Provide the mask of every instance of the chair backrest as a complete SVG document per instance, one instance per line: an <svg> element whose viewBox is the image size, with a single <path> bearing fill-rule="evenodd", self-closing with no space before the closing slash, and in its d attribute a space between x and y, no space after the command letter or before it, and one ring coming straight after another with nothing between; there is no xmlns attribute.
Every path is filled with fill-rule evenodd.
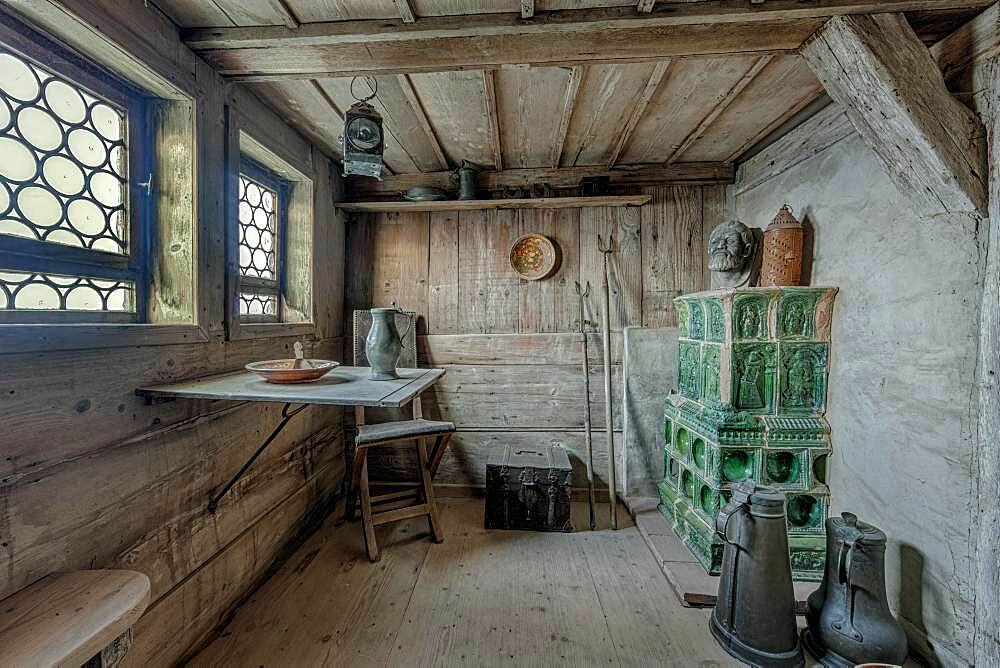
<svg viewBox="0 0 1000 668"><path fill-rule="evenodd" d="M416 333L416 326L410 326L411 318L417 318L416 313L403 311L396 315L396 327L399 332L407 331L403 337L403 348L398 364L398 368L417 368ZM370 366L365 351L365 342L372 324L371 314L369 310L353 310L354 366L364 367Z"/></svg>

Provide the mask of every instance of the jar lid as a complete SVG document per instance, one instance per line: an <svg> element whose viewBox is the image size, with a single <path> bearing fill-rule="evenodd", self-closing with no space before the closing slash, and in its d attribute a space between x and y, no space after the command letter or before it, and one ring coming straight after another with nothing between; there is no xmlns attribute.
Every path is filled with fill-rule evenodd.
<svg viewBox="0 0 1000 668"><path fill-rule="evenodd" d="M791 208L788 204L785 204L779 211L768 227L768 229L775 228L801 227L801 223L793 214Z"/></svg>
<svg viewBox="0 0 1000 668"><path fill-rule="evenodd" d="M778 490L768 487L757 487L751 495L749 500L752 507L757 508L765 508L770 509L783 507L785 503L785 494Z"/></svg>

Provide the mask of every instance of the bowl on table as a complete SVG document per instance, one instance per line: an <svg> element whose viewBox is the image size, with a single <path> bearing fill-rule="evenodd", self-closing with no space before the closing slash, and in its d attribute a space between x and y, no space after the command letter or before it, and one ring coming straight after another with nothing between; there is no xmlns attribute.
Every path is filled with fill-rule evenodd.
<svg viewBox="0 0 1000 668"><path fill-rule="evenodd" d="M340 362L318 359L311 359L294 358L290 359L267 360L249 363L245 366L246 370L262 376L267 382L281 384L304 383L316 381L338 366Z"/></svg>

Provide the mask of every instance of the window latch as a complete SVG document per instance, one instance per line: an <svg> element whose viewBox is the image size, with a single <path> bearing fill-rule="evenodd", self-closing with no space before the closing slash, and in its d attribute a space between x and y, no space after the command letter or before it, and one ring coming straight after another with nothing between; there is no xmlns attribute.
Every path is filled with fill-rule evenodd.
<svg viewBox="0 0 1000 668"><path fill-rule="evenodd" d="M148 176L146 181L137 183L137 187L141 188L145 190L147 196L150 196L152 192L153 182L153 176L151 172Z"/></svg>

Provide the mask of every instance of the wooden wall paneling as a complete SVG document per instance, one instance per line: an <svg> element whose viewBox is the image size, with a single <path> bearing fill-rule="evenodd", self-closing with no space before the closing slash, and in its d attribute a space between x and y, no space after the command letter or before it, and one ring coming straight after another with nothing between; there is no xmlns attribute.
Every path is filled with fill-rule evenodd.
<svg viewBox="0 0 1000 668"><path fill-rule="evenodd" d="M608 164L615 149L619 129L625 126L634 101L640 97L656 65L652 62L615 65L595 65L587 67L577 97L563 151L563 164L567 166L581 165Z"/></svg>
<svg viewBox="0 0 1000 668"><path fill-rule="evenodd" d="M717 160L729 162L733 156L737 157L823 92L822 86L803 59L796 55L775 57L746 87L738 97L714 120L709 128L683 154L683 161Z"/></svg>
<svg viewBox="0 0 1000 668"><path fill-rule="evenodd" d="M542 234L552 239L561 251L561 262L556 274L547 279L536 281L520 279L518 299L519 310L518 331L522 333L561 332L576 331L579 325L579 306L574 284L580 277L579 251L580 247L580 209L560 209L556 210L519 210L519 235L534 233Z"/></svg>
<svg viewBox="0 0 1000 668"><path fill-rule="evenodd" d="M482 73L475 71L457 72L442 72L410 75L410 79L444 152L452 164L458 164L464 159L480 165L494 164L489 121L483 97ZM455 104L458 99L463 104Z"/></svg>
<svg viewBox="0 0 1000 668"><path fill-rule="evenodd" d="M323 338L344 335L344 317L346 226L347 214L334 209L333 203L344 199L344 179L338 172L338 167L313 147L313 162L315 166L315 179L314 183L315 197L314 209L315 213L313 269L313 297L318 337Z"/></svg>
<svg viewBox="0 0 1000 668"><path fill-rule="evenodd" d="M388 307L395 301L403 310L412 311L418 314L417 333L425 333L428 310L428 275L429 213L411 213L376 214L372 243L373 251L372 264L364 269L371 273L372 293L370 307Z"/></svg>
<svg viewBox="0 0 1000 668"><path fill-rule="evenodd" d="M150 606L135 627L135 641L124 662L123 667L153 667L177 665L199 648L231 613L248 591L252 591L275 561L285 554L285 548L314 524L314 517L320 509L329 509L333 490L336 489L342 469L328 467L303 485L299 490L230 542L200 569L182 581L164 597Z"/></svg>
<svg viewBox="0 0 1000 668"><path fill-rule="evenodd" d="M343 119L342 110L332 108L325 92L310 80L290 80L288 81L262 82L248 85L252 91L282 113L283 118L311 141L323 149L326 154L339 159L343 154L338 139L343 130Z"/></svg>
<svg viewBox="0 0 1000 668"><path fill-rule="evenodd" d="M702 282L699 289L709 289L711 285L711 272L708 265L707 250L711 233L717 226L731 219L728 208L727 188L723 186L705 186L701 188L702 194L702 239L700 249L702 261Z"/></svg>
<svg viewBox="0 0 1000 668"><path fill-rule="evenodd" d="M459 257L459 331L473 333L514 333L518 331L518 278L510 269L508 256L510 247L517 236L517 212L510 210L491 210L487 211L464 211L459 214L459 246L461 250Z"/></svg>
<svg viewBox="0 0 1000 668"><path fill-rule="evenodd" d="M682 294L706 288L704 270L702 188L666 186L646 189L647 193L653 195L654 201L642 208L642 222L643 282L642 303L643 325L650 327L671 327L677 325L672 300Z"/></svg>
<svg viewBox="0 0 1000 668"><path fill-rule="evenodd" d="M685 139L712 110L753 63L753 57L695 58L674 61L667 79L657 90L635 128L620 161L624 163L651 163L664 162L672 155Z"/></svg>
<svg viewBox="0 0 1000 668"><path fill-rule="evenodd" d="M571 84L572 70L564 68L509 68L496 71L495 75L496 91L504 166L508 168L548 167L560 137L559 132L562 110L567 88Z"/></svg>
<svg viewBox="0 0 1000 668"><path fill-rule="evenodd" d="M580 214L581 281L590 281L592 286L590 305L595 318L600 316L601 283L604 271L602 254L598 251L598 234L606 244L611 234L615 237L616 250L609 263L609 283L611 294L611 326L613 330L619 330L626 326L641 324L642 294L642 267L641 210L650 205L644 207L615 209L607 207L582 208Z"/></svg>
<svg viewBox="0 0 1000 668"><path fill-rule="evenodd" d="M459 494L467 493L470 487L485 488L486 465L491 455L502 451L505 446L516 448L535 448L545 445L561 446L566 449L573 468L571 486L575 489L587 489L585 433L578 431L521 431L511 429L500 431L458 431L453 437L448 451L444 456L435 479L435 485ZM405 451L397 451L395 455L378 459L376 471L387 480L401 480L413 474L415 467L413 459ZM602 430L594 433L593 446L595 488L606 489L607 452ZM623 446L621 432L615 431L614 435L616 450L620 453Z"/></svg>
<svg viewBox="0 0 1000 668"><path fill-rule="evenodd" d="M424 396L423 406L425 415L432 418L453 421L459 430L545 429L553 431L564 430L579 430L584 427L582 367L574 365L500 365L446 365L446 375ZM603 368L590 367L592 423L603 426L605 400L602 390ZM620 397L621 366L612 366L613 396ZM614 413L615 429L620 429L621 417L617 402Z"/></svg>
<svg viewBox="0 0 1000 668"><path fill-rule="evenodd" d="M557 333L553 334L525 334L504 336L473 334L421 336L417 340L419 362L430 366L453 365L495 365L504 364L517 365L574 365L582 369L582 344L581 335L577 333ZM588 350L591 366L603 364L603 353L600 334L590 333L588 337ZM611 340L612 365L623 364L623 339L621 334L613 332Z"/></svg>
<svg viewBox="0 0 1000 668"><path fill-rule="evenodd" d="M353 310L370 308L374 302L374 289L373 276L375 265L374 240L377 214L359 213L351 213L346 226L347 261L345 267L345 310L344 314L346 350L353 350Z"/></svg>
<svg viewBox="0 0 1000 668"><path fill-rule="evenodd" d="M412 112L394 76L377 78L379 95L369 101L386 120L384 138L384 163L395 173L409 173L421 171L414 159L402 142L407 138L403 131L410 129L419 130ZM355 101L350 91L351 78L325 78L316 80L316 84L329 98L341 112L345 112ZM358 95L368 95L370 90L363 80L359 80L355 85L355 90ZM323 113L322 107L317 113Z"/></svg>
<svg viewBox="0 0 1000 668"><path fill-rule="evenodd" d="M280 404L266 407L241 405L219 411L171 430L164 430L122 447L104 448L100 454L51 467L4 489L9 527L4 538L8 559L0 592L4 596L51 572L89 568L94 564L136 568L147 573L154 584L153 600L197 568L228 540L227 536L244 528L254 517L298 488L312 464L336 461L340 444L340 411L327 411L290 426L256 464L252 473L223 501L216 516L209 516L206 503L211 491L224 483L259 445L262 435L280 419ZM330 453L322 449L334 443Z"/></svg>
<svg viewBox="0 0 1000 668"><path fill-rule="evenodd" d="M427 332L437 334L457 334L459 325L459 212L434 212L429 215L429 231L427 319Z"/></svg>

